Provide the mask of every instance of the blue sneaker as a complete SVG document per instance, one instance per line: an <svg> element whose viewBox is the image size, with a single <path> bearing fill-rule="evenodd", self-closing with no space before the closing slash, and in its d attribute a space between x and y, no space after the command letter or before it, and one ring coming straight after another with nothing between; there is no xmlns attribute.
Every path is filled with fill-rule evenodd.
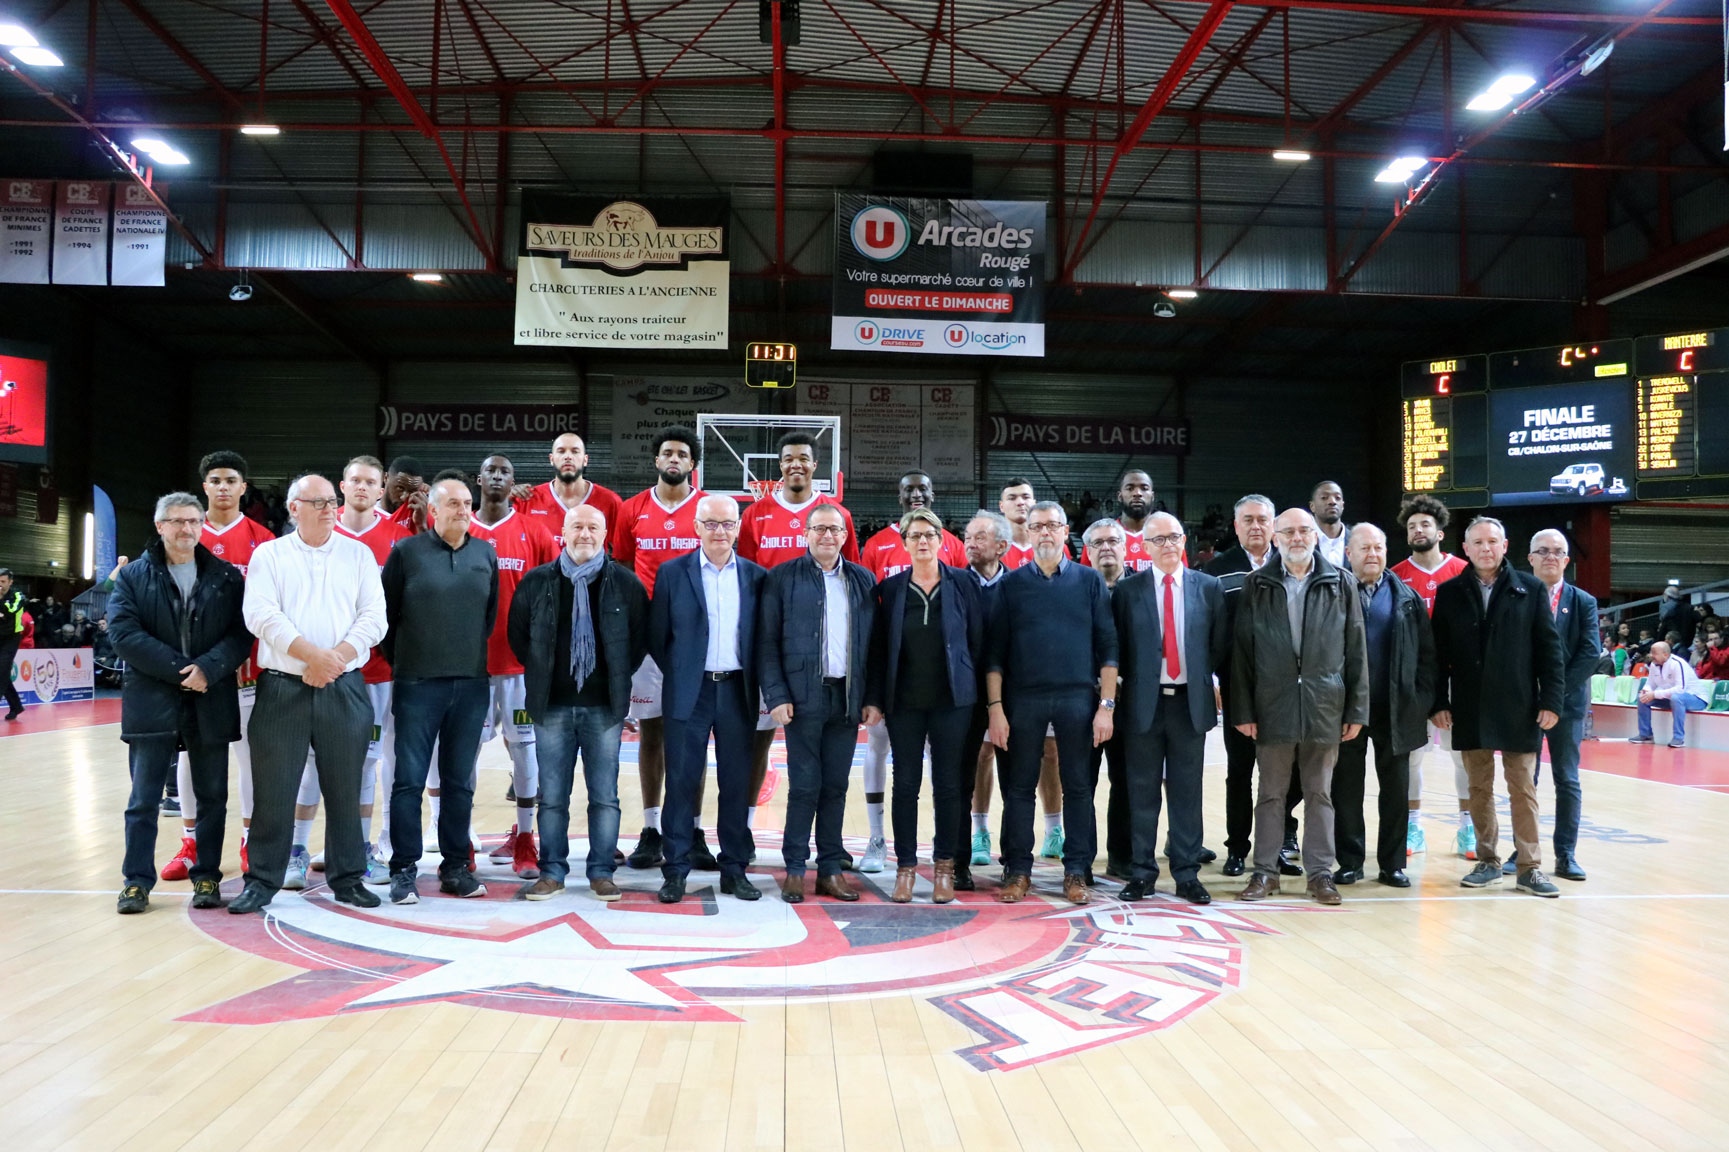
<svg viewBox="0 0 1729 1152"><path fill-rule="evenodd" d="M311 864L311 857L304 845L294 845L287 866L281 887L285 890L300 890L305 888Z"/></svg>
<svg viewBox="0 0 1729 1152"><path fill-rule="evenodd" d="M975 865L988 865L991 861L991 838L988 830L978 829L973 832L970 864Z"/></svg>
<svg viewBox="0 0 1729 1152"><path fill-rule="evenodd" d="M1463 858L1469 860L1477 860L1477 843L1474 825L1466 824L1459 829L1456 835L1455 842L1456 851Z"/></svg>
<svg viewBox="0 0 1729 1152"><path fill-rule="evenodd" d="M1406 852L1408 857L1426 852L1426 835L1424 829L1418 824L1408 824Z"/></svg>
<svg viewBox="0 0 1729 1152"><path fill-rule="evenodd" d="M364 883L373 886L388 886L391 880L388 864L375 850L369 850L367 863L363 876Z"/></svg>
<svg viewBox="0 0 1729 1152"><path fill-rule="evenodd" d="M1048 831L1039 854L1041 858L1050 859L1061 859L1064 851L1065 839L1062 827L1058 825Z"/></svg>

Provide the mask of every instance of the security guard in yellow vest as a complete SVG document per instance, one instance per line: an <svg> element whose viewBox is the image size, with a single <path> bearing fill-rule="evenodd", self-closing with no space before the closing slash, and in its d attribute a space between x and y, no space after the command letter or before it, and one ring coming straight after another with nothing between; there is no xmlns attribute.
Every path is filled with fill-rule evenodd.
<svg viewBox="0 0 1729 1152"><path fill-rule="evenodd" d="M5 719L12 722L23 715L23 705L12 680L13 662L24 632L24 597L22 592L15 588L11 571L0 567L0 677L3 681L8 710Z"/></svg>

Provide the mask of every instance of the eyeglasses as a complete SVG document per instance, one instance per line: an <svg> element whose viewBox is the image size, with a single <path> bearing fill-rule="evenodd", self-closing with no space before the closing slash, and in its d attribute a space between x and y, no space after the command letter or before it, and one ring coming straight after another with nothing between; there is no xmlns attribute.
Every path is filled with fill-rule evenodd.
<svg viewBox="0 0 1729 1152"><path fill-rule="evenodd" d="M1163 547L1179 545L1184 541L1185 535L1180 533L1147 537L1145 542L1156 547Z"/></svg>
<svg viewBox="0 0 1729 1152"><path fill-rule="evenodd" d="M203 523L202 518L189 518L173 517L157 522L180 528L193 528L200 527Z"/></svg>
<svg viewBox="0 0 1729 1152"><path fill-rule="evenodd" d="M1550 559L1565 558L1569 555L1567 550L1552 548L1532 549L1531 555Z"/></svg>
<svg viewBox="0 0 1729 1152"><path fill-rule="evenodd" d="M728 532L738 529L741 522L737 520L715 521L705 520L697 522L698 527L705 531L712 532Z"/></svg>
<svg viewBox="0 0 1729 1152"><path fill-rule="evenodd" d="M1275 535L1282 537L1312 537L1316 535L1316 529L1306 526L1300 526L1291 528L1275 529Z"/></svg>
<svg viewBox="0 0 1729 1152"><path fill-rule="evenodd" d="M908 544L923 542L928 543L938 541L940 537L939 533L925 531L927 532L916 532L908 533L904 538Z"/></svg>
<svg viewBox="0 0 1729 1152"><path fill-rule="evenodd" d="M326 498L310 498L300 497L296 502L310 507L318 511L323 511L336 508L340 503L340 499L336 497Z"/></svg>
<svg viewBox="0 0 1729 1152"><path fill-rule="evenodd" d="M1069 525L1059 522L1042 522L1038 523L1028 523L1028 531L1043 533L1066 533Z"/></svg>
<svg viewBox="0 0 1729 1152"><path fill-rule="evenodd" d="M845 526L825 526L811 526L807 528L807 535L815 537L845 537Z"/></svg>

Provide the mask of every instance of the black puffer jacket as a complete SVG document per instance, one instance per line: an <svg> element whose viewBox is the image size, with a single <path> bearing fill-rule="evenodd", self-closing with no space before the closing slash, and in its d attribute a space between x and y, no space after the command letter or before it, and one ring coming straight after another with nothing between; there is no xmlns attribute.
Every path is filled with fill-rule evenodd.
<svg viewBox="0 0 1729 1152"><path fill-rule="evenodd" d="M1533 575L1515 570L1504 560L1485 609L1475 571L1469 568L1438 588L1432 620L1438 665L1438 682L1433 711L1451 711L1453 749L1530 753L1538 751L1541 735L1536 716L1541 709L1561 714L1565 704L1565 674L1560 642L1542 583Z"/></svg>
<svg viewBox="0 0 1729 1152"><path fill-rule="evenodd" d="M180 631L182 598L159 539L117 574L107 607L110 637L117 654L127 663L122 690L122 740L179 734L182 700L193 699L200 739L209 743L236 741L241 735L236 670L248 655L253 641L241 615L245 581L239 570L199 545L194 550L197 578L193 591L187 643L183 652ZM180 668L197 663L209 685L205 692L194 693L182 688Z"/></svg>
<svg viewBox="0 0 1729 1152"><path fill-rule="evenodd" d="M1256 741L1263 744L1340 743L1345 723L1367 724L1370 718L1366 644L1361 606L1352 574L1327 562L1317 549L1305 588L1302 655L1293 652L1281 557L1275 557L1245 579L1236 612L1229 721L1234 725L1257 724Z"/></svg>
<svg viewBox="0 0 1729 1152"><path fill-rule="evenodd" d="M530 570L523 578L513 598L507 622L507 637L512 651L525 667L526 708L532 719L545 715L554 677L554 659L569 659L568 653L556 653L559 620L560 581L568 582L557 560ZM599 613L593 624L597 643L604 657L608 678L608 702L615 719L621 723L629 709L631 679L647 653L648 598L635 573L608 559L599 576Z"/></svg>

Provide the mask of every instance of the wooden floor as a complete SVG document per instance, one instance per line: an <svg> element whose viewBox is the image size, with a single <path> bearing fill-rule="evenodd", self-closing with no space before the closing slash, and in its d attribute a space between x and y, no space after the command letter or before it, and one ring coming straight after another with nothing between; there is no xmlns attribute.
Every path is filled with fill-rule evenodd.
<svg viewBox="0 0 1729 1152"><path fill-rule="evenodd" d="M424 878L420 905L349 916L319 891L279 896L273 918L188 913L184 883L159 885L148 916L115 916L126 770L115 725L0 738L6 875L0 881L0 1148L175 1149L661 1148L962 1149L1685 1149L1729 1146L1729 898L1714 867L1729 839L1729 794L1589 771L1580 858L1592 877L1554 901L1456 886L1468 865L1452 854L1451 765L1429 759L1429 853L1411 861L1419 885L1407 893L1358 884L1333 911L1294 898L1253 908L1228 898L1244 883L1202 871L1218 900L1203 912L1169 899L1129 910L1108 898L1079 914L1051 898L1061 877L1041 868L1035 902L1012 909L990 900L997 869L973 902L891 906L873 889L859 905L736 903L698 875L678 916L653 904L654 874L620 872L630 898L604 908L575 880L565 897L538 905L512 900L504 869L482 866L493 892L486 901L438 900ZM484 834L506 827L504 753L495 743L484 753L478 825ZM1220 847L1223 769L1215 735L1208 780L1209 842ZM639 810L633 771L622 780L628 842ZM847 832L866 828L856 775ZM759 881L772 884L775 858L765 837ZM163 821L159 859L172 853L174 822ZM778 797L758 826L779 827Z"/></svg>

